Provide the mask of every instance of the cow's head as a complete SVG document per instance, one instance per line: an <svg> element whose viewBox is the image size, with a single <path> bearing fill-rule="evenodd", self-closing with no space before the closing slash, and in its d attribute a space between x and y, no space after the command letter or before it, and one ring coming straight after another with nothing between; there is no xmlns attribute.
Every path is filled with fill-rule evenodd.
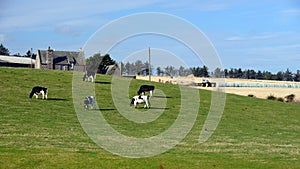
<svg viewBox="0 0 300 169"><path fill-rule="evenodd" d="M131 106L135 105L134 104L135 98L132 98L130 105Z"/></svg>

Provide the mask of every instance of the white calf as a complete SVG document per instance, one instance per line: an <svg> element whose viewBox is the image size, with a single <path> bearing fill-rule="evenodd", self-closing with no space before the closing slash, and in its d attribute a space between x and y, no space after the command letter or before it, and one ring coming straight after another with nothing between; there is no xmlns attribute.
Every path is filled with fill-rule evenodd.
<svg viewBox="0 0 300 169"><path fill-rule="evenodd" d="M144 94L143 96L137 95L139 96L134 96L131 101L130 106L134 105L134 107L137 107L137 103L138 104L144 103L144 105L145 103L144 108L150 108L149 105L149 96L145 96Z"/></svg>

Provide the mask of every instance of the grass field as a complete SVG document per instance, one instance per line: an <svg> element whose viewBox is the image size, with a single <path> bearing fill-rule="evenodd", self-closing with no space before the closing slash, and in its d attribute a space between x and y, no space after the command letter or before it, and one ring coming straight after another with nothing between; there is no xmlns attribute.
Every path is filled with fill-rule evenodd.
<svg viewBox="0 0 300 169"><path fill-rule="evenodd" d="M181 143L174 148L162 154L148 158L126 158L114 155L96 145L83 130L79 122L73 105L72 92L72 72L23 69L0 68L0 98L0 168L129 168L183 168L299 168L300 164L300 106L296 104L290 104L274 101L228 94L222 119L216 131L208 141L202 144L198 144L198 138L210 107L211 92L204 90L199 90L201 99L198 117L191 131ZM111 95L111 76L98 75L95 83L97 103L104 117L114 129L128 136L141 137L148 137L156 135L170 127L176 118L180 107L180 93L177 85L154 83L146 83L155 85L156 89L163 91L166 96L167 109L163 109L163 114L155 121L143 124L137 124L127 120L115 109ZM46 86L49 90L48 100L34 99L28 99L30 89L36 85ZM137 80L132 80L129 92L131 96L139 85L146 82ZM145 112L142 108L138 111Z"/></svg>

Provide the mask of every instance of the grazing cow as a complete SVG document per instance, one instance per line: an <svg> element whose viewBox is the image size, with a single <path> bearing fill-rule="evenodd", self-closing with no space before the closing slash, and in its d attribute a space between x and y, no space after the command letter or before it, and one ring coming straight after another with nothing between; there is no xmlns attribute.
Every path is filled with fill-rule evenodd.
<svg viewBox="0 0 300 169"><path fill-rule="evenodd" d="M33 87L29 96L29 98L32 98L33 96L37 97L35 98L38 99L38 95L41 94L42 94L42 99L47 99L47 96L48 92L47 88L38 86L34 86L36 87Z"/></svg>
<svg viewBox="0 0 300 169"><path fill-rule="evenodd" d="M137 105L138 104L144 103L144 108L150 108L149 105L149 96L142 95L144 96L136 95L138 96L134 96L131 101L130 106L133 106L133 104L136 109Z"/></svg>
<svg viewBox="0 0 300 169"><path fill-rule="evenodd" d="M151 85L143 85L141 86L140 87L140 88L137 93L138 93L139 96L141 94L144 95L146 94L144 93L149 91L150 93L150 97L152 97L155 87Z"/></svg>
<svg viewBox="0 0 300 169"><path fill-rule="evenodd" d="M94 81L96 78L96 73L94 72L86 71L83 77L83 81L90 81L91 78L91 82L95 82Z"/></svg>
<svg viewBox="0 0 300 169"><path fill-rule="evenodd" d="M96 104L95 97L93 96L87 96L86 98L85 96L84 103L84 108L85 110L89 109L90 106L88 105L92 105L93 109L96 109Z"/></svg>

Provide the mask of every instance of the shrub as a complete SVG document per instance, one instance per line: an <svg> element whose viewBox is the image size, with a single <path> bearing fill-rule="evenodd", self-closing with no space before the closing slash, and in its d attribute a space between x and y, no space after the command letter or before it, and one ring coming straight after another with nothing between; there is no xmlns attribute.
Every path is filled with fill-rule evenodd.
<svg viewBox="0 0 300 169"><path fill-rule="evenodd" d="M294 102L295 95L293 94L291 94L285 97L287 101L285 102Z"/></svg>
<svg viewBox="0 0 300 169"><path fill-rule="evenodd" d="M256 97L252 94L248 94L248 97Z"/></svg>
<svg viewBox="0 0 300 169"><path fill-rule="evenodd" d="M270 95L266 98L269 100L276 100L278 98L274 97L276 96Z"/></svg>
<svg viewBox="0 0 300 169"><path fill-rule="evenodd" d="M280 97L276 99L279 100L277 101L284 102L284 98Z"/></svg>

